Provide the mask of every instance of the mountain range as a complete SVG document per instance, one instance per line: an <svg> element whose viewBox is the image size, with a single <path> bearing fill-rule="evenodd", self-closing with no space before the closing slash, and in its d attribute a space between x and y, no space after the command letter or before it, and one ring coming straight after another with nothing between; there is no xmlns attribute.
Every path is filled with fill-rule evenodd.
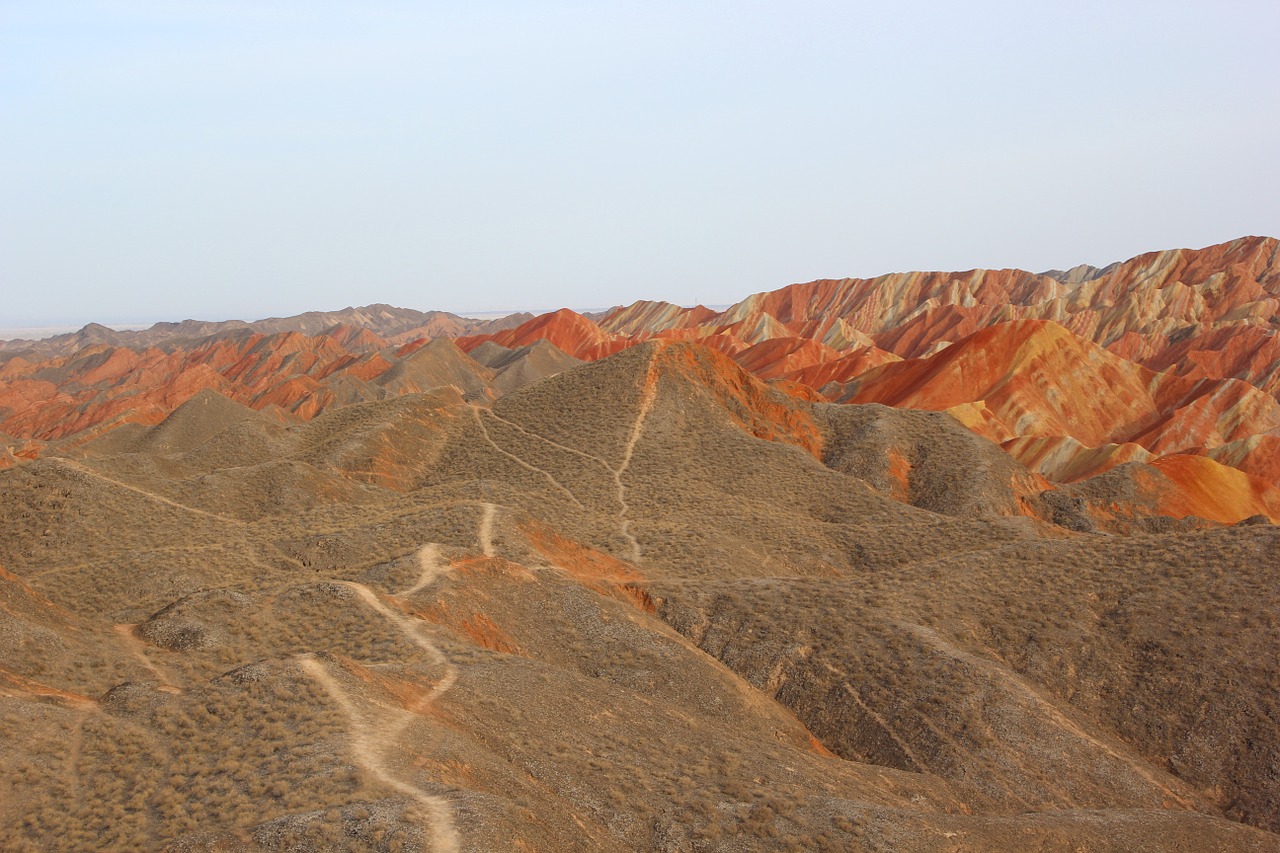
<svg viewBox="0 0 1280 853"><path fill-rule="evenodd" d="M1280 266L1276 239L1251 237L1204 249L1157 252L1099 269L901 274L790 285L719 310L643 301L590 316L565 310L486 323L380 305L244 324L177 323L125 334L90 326L71 337L0 345L0 847L7 850L1044 851L1280 851L1280 469Z"/></svg>
<svg viewBox="0 0 1280 853"><path fill-rule="evenodd" d="M377 306L245 323L165 323L141 332L113 332L100 326L41 342L5 342L0 349L0 430L7 460L35 457L48 444L70 446L126 422L153 425L199 391L212 390L286 422L307 419L335 406L455 384L470 396L491 399L538 378L652 339L696 342L717 349L760 378L804 399L945 411L1052 482L1070 484L1120 468L1138 477L1170 474L1177 495L1164 502L1224 523L1242 511L1277 518L1280 459L1280 269L1275 238L1245 238L1205 249L1151 253L1101 269L1085 266L1038 275L1014 270L895 274L876 278L815 281L749 297L723 311L643 301L588 317L566 309L539 316L514 315L495 321L470 321L453 315ZM1218 508L1187 495L1208 488L1232 492Z"/></svg>

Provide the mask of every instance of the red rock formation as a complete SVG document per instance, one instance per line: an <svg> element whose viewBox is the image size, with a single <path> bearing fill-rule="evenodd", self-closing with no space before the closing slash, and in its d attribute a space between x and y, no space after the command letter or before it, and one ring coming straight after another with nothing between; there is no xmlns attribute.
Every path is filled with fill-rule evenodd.
<svg viewBox="0 0 1280 853"><path fill-rule="evenodd" d="M784 377L816 388L821 388L832 382L843 384L876 367L901 360L897 356L873 346L867 346L852 351L834 360L810 365L785 374Z"/></svg>
<svg viewBox="0 0 1280 853"><path fill-rule="evenodd" d="M1148 499L1157 506L1160 514L1176 517L1196 516L1224 523L1233 523L1257 515L1264 515L1280 523L1280 490L1239 470L1222 465L1207 457L1179 454L1156 460L1151 466L1167 483L1157 478L1139 478L1138 482Z"/></svg>
<svg viewBox="0 0 1280 853"><path fill-rule="evenodd" d="M568 309L485 324L437 312L416 312L376 305L247 324L161 324L146 333L119 333L93 326L40 348L0 347L0 432L6 437L0 465L14 465L41 452L45 442L92 436L123 422L153 424L204 388L287 419L312 417L335 405L420 391L441 381L462 388L472 401L493 396L490 371L457 358L429 370L416 356L433 339L453 337L465 353L488 341L514 350L544 340L576 358L593 361L645 340L694 341L725 355L793 400L836 400L948 411L971 429L998 442L1034 470L1067 483L1134 461L1151 463L1169 485L1193 472L1216 488L1241 491L1243 482L1183 458L1199 457L1229 465L1263 483L1280 484L1280 263L1280 243L1270 238L1248 237L1205 249L1153 252L1107 267L1038 274L1016 270L898 273L870 279L819 280L751 296L721 312L645 300L610 311L597 323ZM771 404L743 420L751 431L814 448L792 410ZM729 409L745 412L765 398L725 360L696 361L685 367L742 390Z"/></svg>
<svg viewBox="0 0 1280 853"><path fill-rule="evenodd" d="M839 358L839 353L817 341L790 337L767 340L736 354L733 359L745 369L764 379L774 379L810 366L826 363Z"/></svg>
<svg viewBox="0 0 1280 853"><path fill-rule="evenodd" d="M628 346L628 340L611 335L585 317L566 308L537 317L515 328L488 335L466 337L457 339L458 346L466 353L488 340L509 348L517 348L529 345L538 340L546 340L570 355L583 360L594 360L614 353Z"/></svg>

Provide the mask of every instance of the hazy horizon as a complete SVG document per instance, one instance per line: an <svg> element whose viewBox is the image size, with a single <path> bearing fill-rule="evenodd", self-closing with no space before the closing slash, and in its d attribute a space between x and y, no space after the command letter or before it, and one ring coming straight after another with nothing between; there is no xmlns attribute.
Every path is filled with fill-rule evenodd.
<svg viewBox="0 0 1280 853"><path fill-rule="evenodd" d="M2 327L112 325L186 319L254 319L378 302L458 313L625 304L641 299L725 304L794 282L915 270L1019 267L1033 271L1118 261L1152 250L1200 247L1248 235L1280 236L1280 183L1270 150L1280 128L1280 61L1270 43L1280 7L1262 2L1082 4L1046 9L993 1L954 7L914 2L885 8L811 2L781 7L763 3L498 3L477 7L219 2L192 8L139 0L0 7L0 267Z"/></svg>

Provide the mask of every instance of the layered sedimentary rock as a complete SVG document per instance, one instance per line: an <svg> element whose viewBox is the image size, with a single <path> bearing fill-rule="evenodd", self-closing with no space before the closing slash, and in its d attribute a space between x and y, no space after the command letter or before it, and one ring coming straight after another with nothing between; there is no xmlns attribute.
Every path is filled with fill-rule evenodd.
<svg viewBox="0 0 1280 853"><path fill-rule="evenodd" d="M1280 484L1270 449L1280 437L1280 278L1276 239L1251 237L1208 248L1150 253L1122 263L1039 274L1016 270L900 273L869 279L820 280L753 295L721 311L642 301L590 317L565 309L535 317L515 315L487 325L435 312L417 312L380 305L245 324L160 324L145 333L113 333L98 326L35 348L8 344L0 358L0 433L9 436L0 465L38 456L46 442L83 438L124 422L154 424L191 396L207 388L285 421L304 420L342 405L454 385L469 399L494 398L545 376L652 339L695 342L730 356L749 371L801 399L883 403L898 407L946 411L1053 481L1072 482L1124 464L1189 454L1205 456L1274 487ZM496 364L497 353L512 353L519 363Z"/></svg>

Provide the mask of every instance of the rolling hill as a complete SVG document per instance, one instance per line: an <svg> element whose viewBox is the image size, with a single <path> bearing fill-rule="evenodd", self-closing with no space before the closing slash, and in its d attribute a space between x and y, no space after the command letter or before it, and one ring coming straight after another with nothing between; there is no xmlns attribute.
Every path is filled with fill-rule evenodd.
<svg viewBox="0 0 1280 853"><path fill-rule="evenodd" d="M304 329L229 329L161 345L98 342L64 352L7 349L0 367L0 846L7 850L1045 851L1280 851L1280 527L1274 449L1279 408L1266 361L1276 321L1275 241L1250 238L1197 252L1161 252L1100 269L911 274L796 285L717 311L643 302L593 319L565 310L485 333L397 336L351 323Z"/></svg>

